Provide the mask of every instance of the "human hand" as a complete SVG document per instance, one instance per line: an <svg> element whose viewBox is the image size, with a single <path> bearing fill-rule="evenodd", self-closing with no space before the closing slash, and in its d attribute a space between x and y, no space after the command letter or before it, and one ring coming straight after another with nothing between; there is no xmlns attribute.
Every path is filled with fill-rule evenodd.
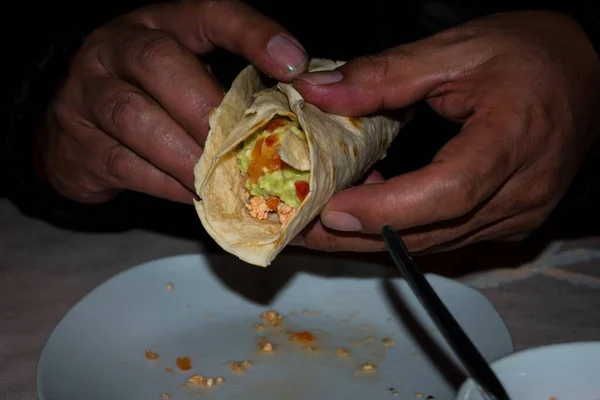
<svg viewBox="0 0 600 400"><path fill-rule="evenodd" d="M191 203L193 196L193 168L200 156L208 130L208 116L211 109L218 106L223 96L223 90L196 56L220 47L244 57L268 75L282 81L289 81L306 69L307 57L301 46L278 24L237 0L189 0L163 3L143 8L114 20L91 34L74 58L68 75L49 108L45 123L39 137L39 148L48 180L57 191L68 198L85 203L101 203L111 199L122 190L133 190L180 202Z"/></svg>
<svg viewBox="0 0 600 400"><path fill-rule="evenodd" d="M350 61L336 72L305 74L293 83L307 101L329 112L351 116L358 116L378 111L403 108L423 99L442 117L462 123L462 130L438 152L430 164L421 169L384 181L380 175L373 174L368 183L346 189L335 196L322 211L320 221L315 221L297 242L311 248L325 250L376 251L385 248L379 235L384 225L391 225L400 231L409 249L420 253L451 249L484 240L512 240L524 238L542 224L562 198L599 130L600 88L600 62L589 41L577 23L568 16L546 12L513 12L481 18L417 42L393 48L379 54Z"/></svg>

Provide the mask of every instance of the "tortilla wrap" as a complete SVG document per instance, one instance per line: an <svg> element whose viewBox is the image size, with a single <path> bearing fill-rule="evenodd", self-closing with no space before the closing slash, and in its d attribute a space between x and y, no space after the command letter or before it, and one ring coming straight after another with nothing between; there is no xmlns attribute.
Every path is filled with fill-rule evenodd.
<svg viewBox="0 0 600 400"><path fill-rule="evenodd" d="M315 218L334 194L361 179L377 161L385 157L386 151L401 128L413 116L409 110L401 120L380 116L352 118L328 114L305 102L301 96L290 84L280 83L274 88L266 88L257 70L249 65L237 77L218 108L212 111L209 120L210 128L203 154L195 167L195 188L200 200L194 201L197 212L203 226L210 235L223 249L248 263L265 267L269 265L283 248ZM281 143L280 156L285 163L300 171L310 170L309 192L289 220L284 225L274 218L260 220L250 215L246 206L247 196L244 180L237 163L235 152L247 138L277 116L290 118L299 124L305 135L304 142L289 133ZM309 65L309 71L334 69L344 63L314 58Z"/></svg>

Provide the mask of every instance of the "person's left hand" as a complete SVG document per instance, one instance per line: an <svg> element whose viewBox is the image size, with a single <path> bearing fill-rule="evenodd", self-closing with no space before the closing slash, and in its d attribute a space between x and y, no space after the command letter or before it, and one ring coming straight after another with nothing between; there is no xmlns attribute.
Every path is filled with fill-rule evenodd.
<svg viewBox="0 0 600 400"><path fill-rule="evenodd" d="M423 99L443 117L463 123L461 132L444 146L425 168L384 181L377 173L370 176L369 183L346 189L335 196L322 211L320 221L316 221L304 232L300 245L322 250L376 251L384 248L380 235L383 225L390 225L400 231L409 249L415 253L445 250L484 240L511 240L523 238L540 226L563 197L599 130L597 114L600 109L600 60L582 29L571 17L555 13L531 11L499 14L475 20L420 41L391 49L382 53L352 60L336 71L307 74L295 81L295 86L308 102L332 113L351 116L365 115L377 111L403 108Z"/></svg>

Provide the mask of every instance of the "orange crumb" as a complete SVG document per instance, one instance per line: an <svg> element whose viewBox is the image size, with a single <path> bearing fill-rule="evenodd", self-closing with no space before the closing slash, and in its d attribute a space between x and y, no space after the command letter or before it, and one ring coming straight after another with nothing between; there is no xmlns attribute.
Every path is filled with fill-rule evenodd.
<svg viewBox="0 0 600 400"><path fill-rule="evenodd" d="M176 360L177 367L181 370L184 371L190 370L192 368L191 361L190 357L185 356L187 357L178 357Z"/></svg>

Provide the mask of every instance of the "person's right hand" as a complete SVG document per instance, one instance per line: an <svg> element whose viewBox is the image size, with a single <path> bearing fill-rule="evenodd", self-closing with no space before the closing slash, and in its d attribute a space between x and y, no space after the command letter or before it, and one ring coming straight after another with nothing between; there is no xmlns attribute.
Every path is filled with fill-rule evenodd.
<svg viewBox="0 0 600 400"><path fill-rule="evenodd" d="M39 147L47 179L56 191L67 198L84 203L101 203L109 200L122 190L132 190L188 204L193 198L193 168L202 153L202 147L208 131L208 114L223 98L223 90L196 56L220 47L244 57L268 75L278 80L289 81L306 69L308 59L304 50L283 27L241 2L233 0L190 0L157 4L143 8L119 18L93 32L72 61L69 73L50 106L40 136Z"/></svg>

